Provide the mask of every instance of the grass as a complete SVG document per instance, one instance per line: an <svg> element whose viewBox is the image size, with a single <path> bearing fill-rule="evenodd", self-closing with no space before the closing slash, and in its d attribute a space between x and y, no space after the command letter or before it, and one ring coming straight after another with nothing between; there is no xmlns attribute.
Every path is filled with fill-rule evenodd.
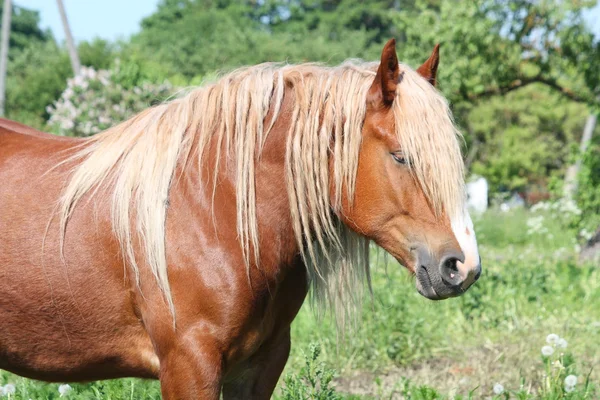
<svg viewBox="0 0 600 400"><path fill-rule="evenodd" d="M548 215L544 219L545 230L535 233L525 223L531 216L527 211L518 210L510 213L489 212L475 221L484 268L480 281L462 297L441 302L431 302L417 294L413 282L404 269L392 261L376 265L373 278L374 296L365 302L359 322L340 338L330 320L317 320L308 306L303 308L293 325L292 353L276 395L280 399L377 399L408 398L412 399L481 398L591 399L600 397L599 349L600 337L600 269L591 265L576 265L574 234L562 228L558 219ZM66 397L70 399L160 399L158 383L140 380L125 379L74 386ZM17 391L10 399L58 399L58 385L35 382L0 371L0 384L13 383ZM541 349L551 332L569 341L567 349L557 349L549 359L542 356ZM570 394L565 391L564 378L571 374L578 376L578 383ZM497 396L492 389L495 382L504 386L504 392Z"/></svg>

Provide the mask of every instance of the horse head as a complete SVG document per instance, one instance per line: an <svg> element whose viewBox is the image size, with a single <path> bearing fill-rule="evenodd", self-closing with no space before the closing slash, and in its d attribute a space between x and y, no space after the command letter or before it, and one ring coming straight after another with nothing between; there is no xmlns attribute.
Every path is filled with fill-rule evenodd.
<svg viewBox="0 0 600 400"><path fill-rule="evenodd" d="M457 134L446 103L434 88L439 58L438 45L427 61L415 72L399 64L396 56L394 40L390 40L383 49L379 66L367 94L367 103L353 197L344 196L338 215L352 230L373 240L417 276L416 287L422 295L431 299L442 299L460 295L477 280L481 272L480 260L472 222L464 204L463 163Z"/></svg>

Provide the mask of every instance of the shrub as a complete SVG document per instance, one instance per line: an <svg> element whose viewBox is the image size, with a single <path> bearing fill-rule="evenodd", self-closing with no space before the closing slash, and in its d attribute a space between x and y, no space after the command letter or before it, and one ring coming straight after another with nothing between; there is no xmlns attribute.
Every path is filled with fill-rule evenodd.
<svg viewBox="0 0 600 400"><path fill-rule="evenodd" d="M123 75L120 64L116 63L114 70L96 70L90 67L82 67L81 72L77 77L67 80L67 87L56 102L47 108L50 117L48 123L51 131L57 134L65 136L90 136L125 120L155 103L162 101L168 97L172 91L171 85L167 83L159 85L147 83L138 83L128 88L123 86L120 81Z"/></svg>

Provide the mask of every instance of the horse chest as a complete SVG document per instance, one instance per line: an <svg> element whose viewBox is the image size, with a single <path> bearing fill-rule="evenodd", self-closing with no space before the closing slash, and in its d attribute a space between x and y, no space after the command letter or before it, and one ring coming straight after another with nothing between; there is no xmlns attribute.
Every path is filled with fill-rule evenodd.
<svg viewBox="0 0 600 400"><path fill-rule="evenodd" d="M228 358L233 371L242 371L255 366L255 360L258 354L263 350L279 340L281 336L289 333L290 325L300 309L307 294L307 281L305 267L299 264L288 271L285 277L274 290L264 292L261 299L257 299L244 315L245 320L243 324L246 328L236 339L231 342L231 350Z"/></svg>

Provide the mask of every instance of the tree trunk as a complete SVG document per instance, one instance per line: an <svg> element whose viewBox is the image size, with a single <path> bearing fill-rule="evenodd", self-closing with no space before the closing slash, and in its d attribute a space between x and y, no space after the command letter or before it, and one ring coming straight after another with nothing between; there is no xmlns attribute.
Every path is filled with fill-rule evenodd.
<svg viewBox="0 0 600 400"><path fill-rule="evenodd" d="M569 167L566 174L565 179L564 196L571 199L577 191L578 181L578 174L581 166L583 154L584 154L591 140L593 132L595 128L597 118L595 114L590 114L587 119L586 122L580 145L580 149L575 164Z"/></svg>
<svg viewBox="0 0 600 400"><path fill-rule="evenodd" d="M65 34L68 49L74 75L79 75L81 66L78 54L74 42L69 25L67 17L62 0L57 0L57 2Z"/></svg>
<svg viewBox="0 0 600 400"><path fill-rule="evenodd" d="M579 256L581 261L585 261L584 262L597 260L600 261L600 226L596 232L581 251Z"/></svg>
<svg viewBox="0 0 600 400"><path fill-rule="evenodd" d="M11 0L5 0L3 6L2 28L0 50L0 116L4 117L5 113L6 78L8 55L9 42L12 8Z"/></svg>

